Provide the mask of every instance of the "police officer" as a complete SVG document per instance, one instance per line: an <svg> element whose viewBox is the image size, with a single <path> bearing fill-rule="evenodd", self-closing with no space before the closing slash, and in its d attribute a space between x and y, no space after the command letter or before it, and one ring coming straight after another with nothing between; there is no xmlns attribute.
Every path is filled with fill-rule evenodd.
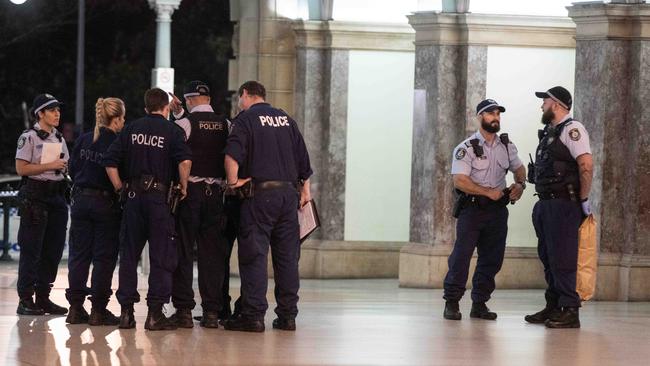
<svg viewBox="0 0 650 366"><path fill-rule="evenodd" d="M144 328L150 330L173 330L177 326L162 313L162 306L170 300L172 285L172 275L177 265L177 249L175 237L175 224L171 212L168 198L174 177L178 176L182 198L186 195L188 178L191 167L191 153L184 141L184 131L168 120L170 111L169 100L166 92L158 88L152 88L145 93L145 109L148 115L127 125L105 154L103 163L115 190L126 195L121 231L122 242L120 249L119 286L116 296L122 307L119 328L134 328L136 324L132 305L140 300L137 288L137 263L146 242L149 242L149 254L151 266L147 304L149 309ZM121 163L125 163L124 170L126 185L124 186L117 169Z"/></svg>
<svg viewBox="0 0 650 366"><path fill-rule="evenodd" d="M65 196L68 185L64 178L67 171L67 163L69 156L65 140L56 129L59 124L61 103L51 94L40 94L34 98L32 109L37 121L31 128L23 132L18 140L16 155L16 171L23 179L19 193L21 219L18 236L21 251L19 265L17 289L20 300L16 312L22 315L67 314L67 309L53 303L49 297L52 285L56 278L57 270L65 244L68 209ZM36 296L35 303L33 298L34 292ZM53 151L56 155L50 158Z"/></svg>
<svg viewBox="0 0 650 366"><path fill-rule="evenodd" d="M222 290L227 252L227 244L224 233L226 219L223 210L223 186L225 182L224 153L228 131L228 125L225 118L216 114L210 105L210 89L203 81L192 81L185 88L183 97L190 112L184 116L184 111L178 98L174 98L171 105L178 124L185 132L186 141L192 152L193 157L187 192L188 196L180 205L177 215L177 228L179 236L179 263L173 277L172 298L176 313L172 316L179 327L193 328L193 321L191 311L195 305L193 288L193 247L197 244L197 259L199 290L201 295L203 314L199 325L209 328L218 328L218 313L223 306Z"/></svg>
<svg viewBox="0 0 650 366"><path fill-rule="evenodd" d="M589 195L593 173L593 164L588 133L580 122L572 119L569 113L572 106L571 93L560 85L543 92L536 92L536 96L543 99L542 110L542 122L545 126L538 134L540 140L536 153L533 174L529 175L530 181L535 183L535 189L539 198L533 209L533 222L538 239L538 254L544 266L545 278L548 285L545 295L547 305L539 312L526 316L525 320L530 323L545 323L548 328L580 328L579 313L580 299L576 291L576 283L578 244L578 230L584 216L591 214Z"/></svg>
<svg viewBox="0 0 650 366"><path fill-rule="evenodd" d="M265 100L266 91L263 85L255 81L248 81L239 88L239 106L243 111L233 123L233 130L228 139L225 161L228 185L233 188L252 187L241 207L240 232L238 238L238 254L242 292L242 303L241 314L225 322L225 330L264 332L264 318L268 305L266 298L267 282L267 255L270 244L274 271L276 306L275 312L279 316L272 322L275 329L295 330L295 318L298 312L297 308L299 283L298 262L300 251L297 208L311 199L309 178L312 173L305 143L296 123L284 111L271 107ZM240 166L246 179L238 179ZM298 181L303 182L298 193Z"/></svg>
<svg viewBox="0 0 650 366"><path fill-rule="evenodd" d="M506 242L508 213L507 204L519 200L525 188L525 169L517 154L517 149L504 133L499 136L501 114L506 109L491 99L486 99L477 105L476 110L479 127L478 131L456 147L453 154L451 171L455 188L459 195L456 232L456 240L453 250L448 259L449 269L444 281L444 298L446 302L444 318L452 320L460 320L462 315L459 309L459 302L465 292L470 262L475 248L477 248L478 258L472 281L472 305L470 317L495 321L497 314L489 310L486 304L495 288L495 276L499 271L503 262ZM508 171L513 172L515 183L506 188L506 176Z"/></svg>
<svg viewBox="0 0 650 366"><path fill-rule="evenodd" d="M112 293L111 286L113 273L117 261L119 246L118 236L121 217L121 210L118 198L102 164L103 155L124 125L125 109L123 101L117 98L99 98L96 103L96 122L94 130L79 137L72 152L70 164L70 172L74 185L71 212L71 240L68 264L68 277L69 287L66 291L66 296L70 304L70 311L65 322L72 324L87 323L91 325L119 325L119 319L106 308ZM87 284L91 262L93 266L90 291L92 306L90 317L82 305L88 293Z"/></svg>

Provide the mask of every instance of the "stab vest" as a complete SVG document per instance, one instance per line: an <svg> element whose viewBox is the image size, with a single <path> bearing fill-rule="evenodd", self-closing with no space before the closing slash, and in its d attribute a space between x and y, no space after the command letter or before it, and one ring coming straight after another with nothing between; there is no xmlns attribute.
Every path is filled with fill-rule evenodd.
<svg viewBox="0 0 650 366"><path fill-rule="evenodd" d="M579 171L577 162L571 155L569 150L564 143L561 142L559 137L564 129L573 119L568 120L555 127L548 125L542 130L539 130L538 135L540 142L536 152L535 167L535 188L537 193L566 193L568 185L572 185L575 192L579 192L580 188Z"/></svg>
<svg viewBox="0 0 650 366"><path fill-rule="evenodd" d="M192 152L192 166L190 174L193 176L202 177L225 178L224 157L224 151L228 134L228 129L226 119L219 117L215 112L192 112L187 117L191 125L191 132L187 143Z"/></svg>

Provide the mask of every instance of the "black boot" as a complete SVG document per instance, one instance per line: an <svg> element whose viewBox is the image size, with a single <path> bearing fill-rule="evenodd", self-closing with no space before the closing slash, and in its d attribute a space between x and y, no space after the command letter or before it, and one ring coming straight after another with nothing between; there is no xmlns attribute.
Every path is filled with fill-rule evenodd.
<svg viewBox="0 0 650 366"><path fill-rule="evenodd" d="M136 327L136 322L134 316L134 311L133 304L128 305L122 305L120 320L119 324L119 328L124 329L132 329Z"/></svg>
<svg viewBox="0 0 650 366"><path fill-rule="evenodd" d="M88 323L89 319L89 315L84 308L82 304L71 304L68 315L67 316L65 322L69 324L83 324Z"/></svg>
<svg viewBox="0 0 650 366"><path fill-rule="evenodd" d="M177 327L184 328L193 328L194 324L192 316L191 309L187 308L178 308L174 314L170 316L169 320L175 323Z"/></svg>
<svg viewBox="0 0 650 366"><path fill-rule="evenodd" d="M563 307L561 311L555 316L545 321L546 328L580 328L579 311L579 307Z"/></svg>
<svg viewBox="0 0 650 366"><path fill-rule="evenodd" d="M120 325L120 319L105 308L93 308L91 309L91 313L89 317L88 324L92 326L111 326Z"/></svg>
<svg viewBox="0 0 650 366"><path fill-rule="evenodd" d="M67 308L58 305L52 302L49 298L49 296L42 296L36 295L36 300L35 302L37 306L41 307L46 314L57 315L63 315L67 314L68 310Z"/></svg>
<svg viewBox="0 0 650 366"><path fill-rule="evenodd" d="M20 315L44 315L44 310L39 306L35 304L32 297L25 297L20 299L16 312Z"/></svg>
<svg viewBox="0 0 650 366"><path fill-rule="evenodd" d="M228 320L224 322L224 328L227 330L237 331L254 332L264 332L265 328L264 322L260 320L248 318L242 315L239 315Z"/></svg>
<svg viewBox="0 0 650 366"><path fill-rule="evenodd" d="M289 318L277 317L279 318L274 319L272 325L274 329L277 329L291 331L295 331L296 327L295 318Z"/></svg>
<svg viewBox="0 0 650 366"><path fill-rule="evenodd" d="M204 311L200 323L201 326L207 328L218 328L219 326L219 317L218 312L212 311Z"/></svg>
<svg viewBox="0 0 650 366"><path fill-rule="evenodd" d="M177 329L177 325L171 320L164 315L162 311L162 304L156 304L151 306L150 304L144 328L151 331L166 330L173 330Z"/></svg>
<svg viewBox="0 0 650 366"><path fill-rule="evenodd" d="M547 320L552 318L558 316L560 312L560 308L555 304L547 303L546 307L540 311L536 313L525 316L525 321L529 323L536 324L544 324Z"/></svg>
<svg viewBox="0 0 650 366"><path fill-rule="evenodd" d="M456 301L446 301L446 303L443 315L445 319L452 320L461 320L462 316L462 315L459 309L459 303Z"/></svg>
<svg viewBox="0 0 650 366"><path fill-rule="evenodd" d="M491 312L484 302L473 302L470 314L470 318L477 318L487 320L496 320L498 315L494 312Z"/></svg>

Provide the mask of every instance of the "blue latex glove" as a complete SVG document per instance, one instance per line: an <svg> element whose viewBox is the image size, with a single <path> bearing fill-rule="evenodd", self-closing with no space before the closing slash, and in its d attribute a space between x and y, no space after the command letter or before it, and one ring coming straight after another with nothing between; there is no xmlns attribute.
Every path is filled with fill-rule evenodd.
<svg viewBox="0 0 650 366"><path fill-rule="evenodd" d="M591 205L589 199L587 199L581 202L581 204L582 210L585 216L588 216L592 214Z"/></svg>

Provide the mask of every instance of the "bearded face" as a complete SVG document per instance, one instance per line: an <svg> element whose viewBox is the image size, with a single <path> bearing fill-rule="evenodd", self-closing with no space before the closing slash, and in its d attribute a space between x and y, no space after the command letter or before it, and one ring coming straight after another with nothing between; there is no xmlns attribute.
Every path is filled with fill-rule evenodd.
<svg viewBox="0 0 650 366"><path fill-rule="evenodd" d="M551 110L553 109L549 108L543 112L541 119L541 123L545 125L547 125L551 123L555 118L555 113Z"/></svg>
<svg viewBox="0 0 650 366"><path fill-rule="evenodd" d="M481 116L481 127L487 132L492 133L496 133L500 131L500 121L499 117L494 117L492 114L484 113Z"/></svg>

